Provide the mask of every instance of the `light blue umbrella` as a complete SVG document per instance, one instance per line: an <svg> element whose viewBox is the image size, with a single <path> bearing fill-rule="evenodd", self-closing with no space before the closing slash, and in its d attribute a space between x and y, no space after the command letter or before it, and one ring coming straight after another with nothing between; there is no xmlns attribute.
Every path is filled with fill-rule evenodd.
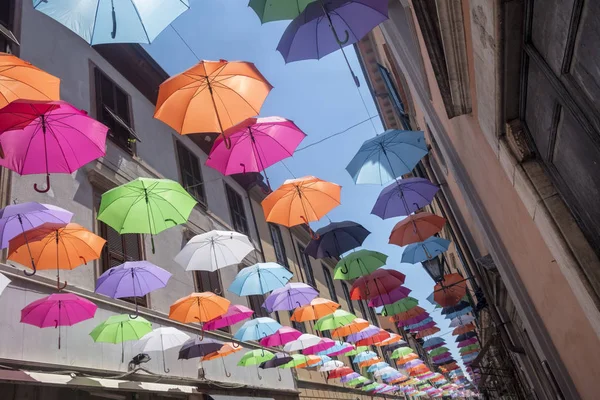
<svg viewBox="0 0 600 400"><path fill-rule="evenodd" d="M319 355L319 356L321 360L317 363L313 365L310 365L314 367L321 366L325 363L333 360L332 359L332 358L326 355Z"/></svg>
<svg viewBox="0 0 600 400"><path fill-rule="evenodd" d="M341 351L353 346L352 345L348 343L339 341L335 341L335 342L334 346L328 349L321 351L317 353L316 354L320 356L325 355L329 355L335 353L341 352Z"/></svg>
<svg viewBox="0 0 600 400"><path fill-rule="evenodd" d="M274 262L258 263L252 266L242 269L238 274L227 290L239 296L257 295L264 294L271 291L285 286L293 275L291 272L284 267Z"/></svg>
<svg viewBox="0 0 600 400"><path fill-rule="evenodd" d="M411 329L411 330L427 324L432 322L433 321L432 317L429 317L417 323L409 325L408 324L405 328Z"/></svg>
<svg viewBox="0 0 600 400"><path fill-rule="evenodd" d="M379 362L368 367L367 372L372 373L378 370L389 367L389 364L385 362Z"/></svg>
<svg viewBox="0 0 600 400"><path fill-rule="evenodd" d="M33 0L34 8L54 19L81 37L92 45L111 43L150 43L181 14L189 9L189 0Z"/></svg>
<svg viewBox="0 0 600 400"><path fill-rule="evenodd" d="M406 247L403 252L401 262L414 264L435 258L435 257L444 252L447 251L451 242L446 239L438 237L431 237L422 242L411 244Z"/></svg>
<svg viewBox="0 0 600 400"><path fill-rule="evenodd" d="M467 314L473 311L472 307L470 306L461 310L448 314L445 315L445 318L448 319L453 319L460 316Z"/></svg>
<svg viewBox="0 0 600 400"><path fill-rule="evenodd" d="M433 337L428 339L423 343L423 347L425 348L438 345L440 344L444 344L446 343L444 339L439 337Z"/></svg>
<svg viewBox="0 0 600 400"><path fill-rule="evenodd" d="M398 178L405 174L410 173L417 164L428 152L423 131L411 131L387 130L386 132L364 142L346 169L357 184L385 184Z"/></svg>
<svg viewBox="0 0 600 400"><path fill-rule="evenodd" d="M267 317L261 317L245 322L243 326L234 334L234 339L245 342L253 340L257 341L273 334L282 327L277 321Z"/></svg>
<svg viewBox="0 0 600 400"><path fill-rule="evenodd" d="M353 359L353 363L357 364L371 359L377 357L377 353L376 353L372 351L366 351L356 355Z"/></svg>

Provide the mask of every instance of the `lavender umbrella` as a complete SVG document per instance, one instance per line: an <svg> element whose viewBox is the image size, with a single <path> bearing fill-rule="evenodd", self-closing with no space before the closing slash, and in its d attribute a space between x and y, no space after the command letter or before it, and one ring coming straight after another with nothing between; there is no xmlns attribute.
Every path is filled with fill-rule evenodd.
<svg viewBox="0 0 600 400"><path fill-rule="evenodd" d="M284 287L275 290L268 296L263 305L263 306L270 314L274 311L293 310L294 308L308 304L320 294L312 287L306 284L298 282L287 283Z"/></svg>
<svg viewBox="0 0 600 400"><path fill-rule="evenodd" d="M400 286L393 290L388 293L384 293L370 300L368 304L369 307L379 307L385 305L392 304L405 298L411 293L411 289L403 286Z"/></svg>
<svg viewBox="0 0 600 400"><path fill-rule="evenodd" d="M356 342L360 340L368 338L380 332L380 328L379 328L373 325L371 325L366 328L356 333L349 335L346 339L347 342Z"/></svg>
<svg viewBox="0 0 600 400"><path fill-rule="evenodd" d="M142 297L154 290L165 287L171 276L169 272L147 261L136 261L132 262L126 262L118 266L111 268L102 274L98 279L96 283L96 292L114 298L134 297L136 312L136 316L131 318L136 318L138 311L137 297Z"/></svg>
<svg viewBox="0 0 600 400"><path fill-rule="evenodd" d="M360 377L361 375L355 372L352 373L341 377L340 381L341 383L345 383L353 380Z"/></svg>
<svg viewBox="0 0 600 400"><path fill-rule="evenodd" d="M431 203L439 188L428 180L423 178L417 177L397 180L383 190L380 194L371 212L373 214L385 219L400 216L407 216Z"/></svg>

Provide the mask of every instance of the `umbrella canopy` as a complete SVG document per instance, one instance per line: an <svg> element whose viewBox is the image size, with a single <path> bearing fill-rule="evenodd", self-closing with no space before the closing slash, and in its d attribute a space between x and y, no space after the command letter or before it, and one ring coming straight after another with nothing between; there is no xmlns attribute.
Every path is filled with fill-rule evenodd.
<svg viewBox="0 0 600 400"><path fill-rule="evenodd" d="M317 356L313 355L291 354L292 360L286 364L283 365L279 368L305 368L313 366L321 362L321 358Z"/></svg>
<svg viewBox="0 0 600 400"><path fill-rule="evenodd" d="M415 360L419 358L418 354L412 353L395 360L398 365L403 365L413 360Z"/></svg>
<svg viewBox="0 0 600 400"><path fill-rule="evenodd" d="M372 373L381 370L385 368L389 368L389 364L385 362L379 362L368 367L367 372Z"/></svg>
<svg viewBox="0 0 600 400"><path fill-rule="evenodd" d="M404 357L410 354L414 354L414 352L412 348L408 347L402 347L402 348L395 349L391 356L392 360L393 359Z"/></svg>
<svg viewBox="0 0 600 400"><path fill-rule="evenodd" d="M407 326L417 324L425 320L430 319L431 319L430 314L427 312L422 312L422 313L414 317L408 319L402 320L398 322L398 326Z"/></svg>
<svg viewBox="0 0 600 400"><path fill-rule="evenodd" d="M302 350L303 355L304 354L310 354L315 355L320 352L327 350L335 346L336 342L331 339L327 338L321 338L321 340L315 345L309 346ZM323 355L322 358L324 357L328 357L327 355Z"/></svg>
<svg viewBox="0 0 600 400"><path fill-rule="evenodd" d="M418 177L414 177L395 181L384 189L380 194L371 212L373 214L378 216L383 219L401 216L407 216L424 207L430 204L440 187L433 184L427 179Z"/></svg>
<svg viewBox="0 0 600 400"><path fill-rule="evenodd" d="M390 344L399 343L403 344L404 343L402 336L398 335L399 334L390 333L390 337L379 343L375 345L379 347L384 346L389 346Z"/></svg>
<svg viewBox="0 0 600 400"><path fill-rule="evenodd" d="M462 348L468 346L478 343L478 339L474 337L474 338L467 339L462 341L458 342L457 346L458 348Z"/></svg>
<svg viewBox="0 0 600 400"><path fill-rule="evenodd" d="M380 328L379 332L373 335L360 340L356 341L356 345L362 346L375 345L376 345L382 342L387 339L391 337L390 333Z"/></svg>
<svg viewBox="0 0 600 400"><path fill-rule="evenodd" d="M407 312L412 308L417 306L419 300L409 296L395 303L388 305L383 305L382 315L392 315Z"/></svg>
<svg viewBox="0 0 600 400"><path fill-rule="evenodd" d="M433 322L433 319L430 317L428 317L424 319L423 320L413 324L409 324L405 325L405 329L413 330L418 329Z"/></svg>
<svg viewBox="0 0 600 400"><path fill-rule="evenodd" d="M88 116L86 112L78 109L63 101L47 101L17 100L0 109L0 146L4 153L0 161L0 166L10 169L21 175L46 174L47 188L41 189L34 185L37 192L44 193L50 190L50 173L71 174L82 166L105 155L108 127Z"/></svg>
<svg viewBox="0 0 600 400"><path fill-rule="evenodd" d="M304 283L298 282L287 283L284 287L275 290L268 296L264 303L263 307L269 312L284 310L292 310L297 307L309 304L313 299L317 297L319 293L312 287Z"/></svg>
<svg viewBox="0 0 600 400"><path fill-rule="evenodd" d="M386 0L324 0L311 3L290 24L285 31L276 49L282 54L286 63L302 60L319 59L345 46L351 45L359 41L375 27L389 18L387 16L388 9Z"/></svg>
<svg viewBox="0 0 600 400"><path fill-rule="evenodd" d="M321 341L320 337L310 334L302 334L299 338L291 342L287 343L284 347L284 351L289 352L296 351L300 351L310 347L318 345Z"/></svg>
<svg viewBox="0 0 600 400"><path fill-rule="evenodd" d="M476 328L477 327L473 324L465 324L467 325L463 325L459 326L452 331L452 335L458 335L474 331Z"/></svg>
<svg viewBox="0 0 600 400"><path fill-rule="evenodd" d="M438 356L445 353L449 352L449 349L446 347L439 347L429 352L429 355L433 357ZM437 338L433 338L431 339L435 339Z"/></svg>
<svg viewBox="0 0 600 400"><path fill-rule="evenodd" d="M233 325L237 323L245 320L251 318L254 311L244 306L240 305L234 305L230 304L228 308L226 313L216 318L211 320L204 324L204 329L208 331L216 330Z"/></svg>
<svg viewBox="0 0 600 400"><path fill-rule="evenodd" d="M340 260L335 267L334 279L352 280L372 273L386 264L388 256L380 252L367 250L359 250L348 255Z"/></svg>
<svg viewBox="0 0 600 400"><path fill-rule="evenodd" d="M411 215L396 224L391 232L388 243L400 246L405 246L414 243L421 242L441 231L446 222L445 218L426 212L419 212L421 213Z"/></svg>
<svg viewBox="0 0 600 400"><path fill-rule="evenodd" d="M107 0L91 0L83 3L79 2L75 3L68 1L34 1L34 9L44 13L75 33L91 45L114 43L150 43L181 14L189 9L189 0L129 0L116 2Z"/></svg>
<svg viewBox="0 0 600 400"><path fill-rule="evenodd" d="M283 288L289 281L293 275L287 268L275 263L269 262L265 263L259 263L252 266L243 268L238 274L227 290L239 296L260 295L274 290Z"/></svg>
<svg viewBox="0 0 600 400"><path fill-rule="evenodd" d="M436 327L430 327L430 328L422 330L417 333L416 338L420 339L434 334L438 332L440 332L440 328Z"/></svg>
<svg viewBox="0 0 600 400"><path fill-rule="evenodd" d="M392 291L403 284L405 280L405 275L395 270L389 269L377 269L376 271L368 275L358 278L353 284L350 292L352 300L370 299Z"/></svg>
<svg viewBox="0 0 600 400"><path fill-rule="evenodd" d="M339 304L331 300L323 298L315 298L307 305L300 307L296 308L296 309L290 318L291 321L302 322L314 320L322 318L335 312L340 306Z"/></svg>
<svg viewBox="0 0 600 400"><path fill-rule="evenodd" d="M0 295L2 294L11 281L4 275L0 273Z"/></svg>
<svg viewBox="0 0 600 400"><path fill-rule="evenodd" d="M151 352L154 351L162 351L181 346L190 338L187 334L173 327L161 327L155 329L148 333L140 339L140 346L143 351Z"/></svg>
<svg viewBox="0 0 600 400"><path fill-rule="evenodd" d="M334 258L339 257L343 254L357 247L361 246L364 241L370 232L360 224L350 221L344 221L340 222L333 222L321 228L316 231L316 238L312 239L304 252L316 259L329 257Z"/></svg>
<svg viewBox="0 0 600 400"><path fill-rule="evenodd" d="M357 333L366 328L370 325L369 321L360 318L356 318L348 324L333 330L330 335L334 338L338 338L343 336L347 336L352 334Z"/></svg>
<svg viewBox="0 0 600 400"><path fill-rule="evenodd" d="M364 142L346 169L357 184L385 184L398 178L405 174L410 173L423 156L428 153L423 131L409 131L389 130Z"/></svg>
<svg viewBox="0 0 600 400"><path fill-rule="evenodd" d="M473 310L473 308L469 306L470 307L465 308L461 310L449 313L445 315L445 318L448 319L453 319L457 317L465 315L472 312Z"/></svg>
<svg viewBox="0 0 600 400"><path fill-rule="evenodd" d="M344 363L340 361L334 360L326 362L319 368L319 372L328 372L340 368L344 366Z"/></svg>
<svg viewBox="0 0 600 400"><path fill-rule="evenodd" d="M330 330L336 329L342 327L351 323L358 318L354 315L344 310L336 310L335 312L319 319L316 323L314 329L319 331Z"/></svg>
<svg viewBox="0 0 600 400"><path fill-rule="evenodd" d="M248 6L251 7L260 18L261 23L284 20L290 20L296 18L306 7L309 4L316 0L285 0L281 1L261 0L250 0Z"/></svg>
<svg viewBox="0 0 600 400"><path fill-rule="evenodd" d="M37 227L45 223L67 224L72 220L73 213L56 206L31 202L9 205L0 210L0 250L9 246L9 240L29 230Z"/></svg>
<svg viewBox="0 0 600 400"><path fill-rule="evenodd" d="M302 334L301 332L297 330L287 326L283 326L274 333L260 340L260 344L263 346L268 347L282 346L290 342L298 339Z"/></svg>
<svg viewBox="0 0 600 400"><path fill-rule="evenodd" d="M227 312L230 305L230 301L211 292L204 292L200 293L194 293L178 300L170 306L169 318L184 323L188 323L197 322L204 323L223 315Z"/></svg>
<svg viewBox="0 0 600 400"><path fill-rule="evenodd" d="M273 87L251 62L229 62L225 60L218 61L201 61L189 69L168 79L160 85L154 117L162 121L181 134L204 133L221 133L248 118L258 115L265 99ZM227 147L230 147L230 141L225 138Z"/></svg>
<svg viewBox="0 0 600 400"><path fill-rule="evenodd" d="M392 304L405 298L413 291L405 286L400 286L390 292L382 294L372 298L367 305L370 307L380 307L387 304Z"/></svg>
<svg viewBox="0 0 600 400"><path fill-rule="evenodd" d="M355 356L361 353L366 352L367 352L369 348L366 346L359 346L353 345L353 350L350 351L346 353L346 356Z"/></svg>
<svg viewBox="0 0 600 400"><path fill-rule="evenodd" d="M416 307L411 308L407 311L396 314L392 317L390 317L390 321L392 322L397 321L404 321L419 315L426 312L423 308L419 306L414 306Z"/></svg>
<svg viewBox="0 0 600 400"><path fill-rule="evenodd" d="M378 334L380 330L381 329L376 326L372 325L369 325L368 327L356 333L350 335L345 339L349 342L356 342L360 340L365 339L371 336ZM356 344L359 346L365 346L365 344Z"/></svg>
<svg viewBox="0 0 600 400"><path fill-rule="evenodd" d="M100 324L90 332L90 335L95 342L101 342L114 344L118 343L122 344L121 348L122 352L121 362L124 362L124 348L123 344L125 341L138 340L148 333L152 331L151 323L142 317L138 316L132 319L129 315L115 315L110 317L105 321Z"/></svg>
<svg viewBox="0 0 600 400"><path fill-rule="evenodd" d="M454 312L463 310L471 307L470 303L467 301L461 301L457 304L452 306L444 307L441 312L442 315L448 315L454 313Z"/></svg>
<svg viewBox="0 0 600 400"><path fill-rule="evenodd" d="M445 344L446 343L445 340L439 337L432 337L434 338L430 338L424 342L423 347L427 349L429 347L441 344Z"/></svg>
<svg viewBox="0 0 600 400"><path fill-rule="evenodd" d="M382 361L382 359L378 357L376 357L359 363L359 367L362 368L367 367Z"/></svg>
<svg viewBox="0 0 600 400"><path fill-rule="evenodd" d="M454 273L450 274L444 275L443 280L435 285L433 295L434 301L443 307L446 307L455 305L466 295L467 289L467 282L461 275Z"/></svg>
<svg viewBox="0 0 600 400"><path fill-rule="evenodd" d="M4 107L10 103L17 100L36 100L41 101L60 100L59 91L60 79L49 74L28 62L8 53L0 52L0 80L3 84L0 88L0 108Z"/></svg>
<svg viewBox="0 0 600 400"><path fill-rule="evenodd" d="M228 342L223 344L221 348L217 351L206 355L202 357L202 361L207 361L225 357L229 355L237 352L243 350L243 347L236 345L232 342Z"/></svg>
<svg viewBox="0 0 600 400"><path fill-rule="evenodd" d="M318 220L334 208L340 205L341 186L333 183L327 182L313 176L302 177L302 178L286 180L280 187L266 197L261 204L267 221L289 227Z"/></svg>
<svg viewBox="0 0 600 400"><path fill-rule="evenodd" d="M327 379L332 379L343 378L354 374L358 375L356 377L361 376L356 373L355 373L353 369L349 367L340 367L336 369L329 372Z"/></svg>
<svg viewBox="0 0 600 400"><path fill-rule="evenodd" d="M257 341L265 337L272 335L283 326L276 321L267 317L262 317L247 321L246 321L240 329L235 333L234 338L239 341L250 341L254 340Z"/></svg>
<svg viewBox="0 0 600 400"><path fill-rule="evenodd" d="M206 233L194 236L177 255L174 260L187 271L197 270L210 271L214 271L227 266L240 264L246 256L254 250L254 247L246 235L236 232L214 230Z"/></svg>
<svg viewBox="0 0 600 400"><path fill-rule="evenodd" d="M270 360L276 356L271 352L260 349L249 351L239 360L237 366L246 366L257 365Z"/></svg>
<svg viewBox="0 0 600 400"><path fill-rule="evenodd" d="M185 341L179 351L178 359L189 359L203 357L215 352L218 352L222 347L222 343L212 339L204 338L192 338L186 341Z"/></svg>
<svg viewBox="0 0 600 400"><path fill-rule="evenodd" d="M428 260L430 260L447 251L451 242L446 239L438 237L431 237L422 242L411 244L406 247L403 252L401 262L414 264Z"/></svg>
<svg viewBox="0 0 600 400"><path fill-rule="evenodd" d="M120 234L129 233L146 233L151 235L153 254L154 252L154 243L152 235L157 234L169 228L186 222L192 210L197 203L179 183L166 179L138 178L130 182L107 191L102 196L97 219L110 226Z"/></svg>
<svg viewBox="0 0 600 400"><path fill-rule="evenodd" d="M263 362L259 365L259 368L265 369L276 368L286 364L292 361L293 361L293 357L287 354L283 353L275 353L273 358Z"/></svg>
<svg viewBox="0 0 600 400"><path fill-rule="evenodd" d="M352 350L353 350L354 347L350 344L345 342L336 341L335 344L331 348L318 352L317 355L322 356L322 355L326 355L330 357L332 357L345 354Z"/></svg>

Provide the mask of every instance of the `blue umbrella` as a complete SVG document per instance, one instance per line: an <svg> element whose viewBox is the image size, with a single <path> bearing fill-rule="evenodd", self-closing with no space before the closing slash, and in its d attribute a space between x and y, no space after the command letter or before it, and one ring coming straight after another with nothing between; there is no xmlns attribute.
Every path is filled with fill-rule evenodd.
<svg viewBox="0 0 600 400"><path fill-rule="evenodd" d="M321 360L317 363L313 365L310 365L314 367L321 366L325 363L333 360L332 359L332 358L326 355L319 355L319 356Z"/></svg>
<svg viewBox="0 0 600 400"><path fill-rule="evenodd" d="M385 184L398 178L405 174L410 173L417 164L428 152L423 131L411 131L389 130L364 142L346 169L357 184Z"/></svg>
<svg viewBox="0 0 600 400"><path fill-rule="evenodd" d="M435 346L439 344L444 344L446 343L444 339L439 337L428 338L424 343L423 346L425 348L432 346Z"/></svg>
<svg viewBox="0 0 600 400"><path fill-rule="evenodd" d="M460 316L467 314L473 311L472 306L471 308L470 306L466 308L452 313L446 314L445 317L447 319L453 319Z"/></svg>
<svg viewBox="0 0 600 400"><path fill-rule="evenodd" d="M257 341L273 334L282 327L277 321L267 317L261 317L245 322L241 328L234 334L234 339L245 342L254 340Z"/></svg>
<svg viewBox="0 0 600 400"><path fill-rule="evenodd" d="M413 330L414 329L432 322L434 320L430 317L427 318L417 323L405 326L405 328Z"/></svg>
<svg viewBox="0 0 600 400"><path fill-rule="evenodd" d="M389 364L385 362L380 362L369 366L367 372L371 373L377 371L377 370L389 367Z"/></svg>
<svg viewBox="0 0 600 400"><path fill-rule="evenodd" d="M241 270L233 281L228 289L231 292L239 296L243 296L264 294L271 291L285 286L293 275L291 272L284 267L276 263L269 262L267 263L259 263Z"/></svg>
<svg viewBox="0 0 600 400"><path fill-rule="evenodd" d="M377 353L376 353L372 351L366 351L358 354L353 358L353 363L357 364L371 359L377 357Z"/></svg>
<svg viewBox="0 0 600 400"><path fill-rule="evenodd" d="M401 179L397 180L385 188L379 195L371 213L385 219L400 216L407 216L420 209L430 204L436 194L439 190L439 187L428 180L424 178L416 177Z"/></svg>
<svg viewBox="0 0 600 400"><path fill-rule="evenodd" d="M54 19L81 37L92 45L110 43L150 43L181 14L189 9L189 0L50 0L33 0L33 8Z"/></svg>
<svg viewBox="0 0 600 400"><path fill-rule="evenodd" d="M431 237L422 242L411 244L406 247L403 252L401 262L414 264L435 258L440 254L448 250L448 248L451 242L446 239L438 237Z"/></svg>
<svg viewBox="0 0 600 400"><path fill-rule="evenodd" d="M349 251L357 247L361 246L365 239L371 232L366 229L361 225L355 222L349 221L344 221L340 222L335 222L331 223L326 226L321 228L316 231L316 239L312 239L306 248L305 253L317 259L331 257L336 258Z"/></svg>
<svg viewBox="0 0 600 400"><path fill-rule="evenodd" d="M327 355L340 352L341 351L346 349L351 346L353 346L348 343L339 341L336 341L333 347L330 348L316 353L318 356Z"/></svg>

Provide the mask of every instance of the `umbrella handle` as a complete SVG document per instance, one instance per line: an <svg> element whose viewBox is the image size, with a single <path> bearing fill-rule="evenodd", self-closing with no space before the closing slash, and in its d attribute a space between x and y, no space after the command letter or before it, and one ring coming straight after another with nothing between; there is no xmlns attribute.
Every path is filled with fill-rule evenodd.
<svg viewBox="0 0 600 400"><path fill-rule="evenodd" d="M348 43L349 39L349 34L348 30L344 30L345 39L341 40L340 39L337 32L333 26L331 26L333 33L337 42L340 46L345 44Z"/></svg>
<svg viewBox="0 0 600 400"><path fill-rule="evenodd" d="M57 286L56 286L58 291L60 291L66 288L67 284L67 281L63 282L65 283L61 285L59 277L57 275Z"/></svg>
<svg viewBox="0 0 600 400"><path fill-rule="evenodd" d="M300 217L304 222L304 224L308 227L311 237L312 240L319 240L320 236L321 235L316 234L311 228L305 216L301 215Z"/></svg>
<svg viewBox="0 0 600 400"><path fill-rule="evenodd" d="M24 275L29 276L31 276L36 275L37 271L37 268L35 264L32 259L32 262L33 272L31 272L31 273L26 270L23 270Z"/></svg>
<svg viewBox="0 0 600 400"><path fill-rule="evenodd" d="M117 26L116 15L114 7L114 1L111 1L112 5L112 27L111 38L114 39L115 39L117 31Z"/></svg>
<svg viewBox="0 0 600 400"><path fill-rule="evenodd" d="M238 348L242 347L237 343L235 342L232 342L232 347L237 349Z"/></svg>
<svg viewBox="0 0 600 400"><path fill-rule="evenodd" d="M50 181L50 174L47 174L46 177L46 187L47 188L43 189L38 188L38 184L36 182L34 185L34 190L39 193L47 193L50 189L51 188Z"/></svg>
<svg viewBox="0 0 600 400"><path fill-rule="evenodd" d="M230 150L232 146L232 143L230 137L228 137L223 134L222 133L224 143L227 150Z"/></svg>
<svg viewBox="0 0 600 400"><path fill-rule="evenodd" d="M129 316L131 319L135 319L138 318L138 311L139 309L137 301L137 296L134 296L135 310L135 314L133 315L130 314Z"/></svg>
<svg viewBox="0 0 600 400"><path fill-rule="evenodd" d="M345 262L344 263L343 267L340 268L340 272L343 274L348 274L349 271Z"/></svg>

